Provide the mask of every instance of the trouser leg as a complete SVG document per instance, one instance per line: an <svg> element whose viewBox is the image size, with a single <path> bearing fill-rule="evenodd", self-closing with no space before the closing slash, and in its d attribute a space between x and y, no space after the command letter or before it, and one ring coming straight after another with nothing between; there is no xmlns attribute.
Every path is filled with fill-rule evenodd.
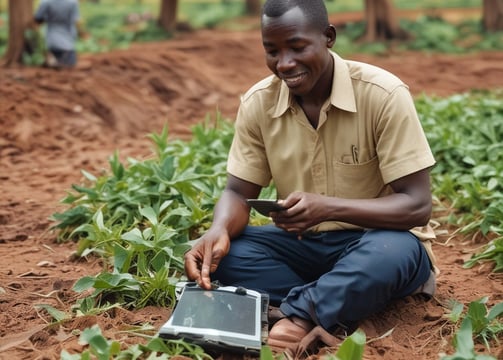
<svg viewBox="0 0 503 360"><path fill-rule="evenodd" d="M383 309L392 299L400 298L411 294L429 278L431 266L426 251L415 236L406 231L372 230L364 234L360 240L351 244L329 272L323 275L316 281L292 289L281 305L281 309L287 316L296 315L304 318L308 317L328 330L333 331L338 327L346 328L350 331L354 330L360 321L372 314Z"/></svg>
<svg viewBox="0 0 503 360"><path fill-rule="evenodd" d="M282 299L281 310L288 316L296 316L311 320L331 331L340 326L352 329L361 320L373 313L382 309L390 300L408 295L427 280L430 274L430 263L424 248L416 237L407 231L372 230L367 232L357 231L332 231L299 241L296 236L285 232L273 226L264 227L248 227L239 238L232 241L230 252L221 262L217 270L212 276L212 280L218 280L225 285L238 285L268 293L272 304L277 306Z"/></svg>
<svg viewBox="0 0 503 360"><path fill-rule="evenodd" d="M212 280L217 280L226 285L243 286L247 288L268 293L272 305L278 306L292 288L309 283L330 270L338 257L344 250L348 242L353 241L361 237L362 232L348 231L337 232L339 241L327 246L317 239L310 239L298 240L297 235L288 233L274 226L262 226L258 227L248 226L239 238L232 240L229 254L223 258L216 272L211 275Z"/></svg>

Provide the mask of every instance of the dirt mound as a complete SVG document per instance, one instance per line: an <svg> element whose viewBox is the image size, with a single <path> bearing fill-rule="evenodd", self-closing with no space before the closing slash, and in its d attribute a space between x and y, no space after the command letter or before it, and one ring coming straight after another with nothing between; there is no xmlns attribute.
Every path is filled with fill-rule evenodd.
<svg viewBox="0 0 503 360"><path fill-rule="evenodd" d="M61 349L81 351L75 331L99 323L107 336L125 343L144 342L141 338L117 331L144 322L159 325L169 317L167 309L151 308L132 312L114 309L103 315L80 318L58 325L50 325L48 313L36 304L49 304L68 313L77 296L70 290L73 283L82 276L99 272L101 267L98 260L72 260L73 244L56 244L52 233L48 232L49 216L60 208L59 202L71 184L80 182L80 168L97 173L108 167L107 160L115 149L120 149L121 158L132 156L139 159L150 155L150 144L144 135L159 130L168 122L171 137L186 137L190 135L190 126L219 111L224 117L232 119L237 109L238 97L253 83L269 73L265 66L259 32L255 30L238 33L216 30L181 35L173 40L160 43L136 45L127 50L81 57L77 69L56 71L36 68L2 69L0 80L0 256L0 335L0 359L58 359ZM450 236L449 228L434 246L441 268L437 297L428 302L415 298L401 300L365 323L364 328L371 340L366 350L365 359L437 359L438 353L452 351L450 344L453 328L443 315L448 302L453 299L466 304L483 296L491 296L489 305L503 301L503 276L492 274L488 266L465 270L460 267L477 245L475 241ZM391 54L385 56L353 55L352 59L366 61L392 71L409 84L414 95L425 93L443 96L478 88L493 88L503 86L503 52L459 56L409 53ZM502 345L491 350L503 360L503 349Z"/></svg>

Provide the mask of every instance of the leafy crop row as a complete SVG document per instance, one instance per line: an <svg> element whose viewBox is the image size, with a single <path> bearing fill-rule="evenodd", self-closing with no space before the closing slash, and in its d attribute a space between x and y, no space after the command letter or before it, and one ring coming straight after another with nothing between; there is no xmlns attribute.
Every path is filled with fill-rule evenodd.
<svg viewBox="0 0 503 360"><path fill-rule="evenodd" d="M123 165L116 154L110 158L111 173L97 178L84 170L86 184L75 185L63 202L69 205L67 210L53 215L60 242L72 239L78 240L77 256L96 254L105 259L104 273L97 276L83 278L76 285L76 290L95 289L94 297L103 305L108 301L119 302L137 307L152 304L166 305L170 303L173 285L181 276L183 269L182 257L192 240L196 239L209 225L214 204L224 186L226 158L233 134L233 125L219 118L215 127L209 126L209 121L194 127L192 141L169 141L166 128L161 134L150 134L156 156L144 161L128 159L128 166ZM484 236L492 235L492 239L481 253L475 255L465 266L472 266L481 260L488 259L495 262L495 271L503 270L503 219L503 106L500 100L501 92L480 92L453 96L446 99L421 98L416 101L418 111L438 163L432 170L432 188L438 204L446 207L448 216L438 220L456 225L461 233L468 234L480 231ZM272 189L266 189L266 196L270 196ZM257 215L253 221L260 221Z"/></svg>
<svg viewBox="0 0 503 360"><path fill-rule="evenodd" d="M232 125L218 119L218 126L211 128L203 123L194 129L192 142L188 143L179 140L168 142L168 132L165 128L161 134L151 134L150 138L155 146L155 157L144 161L139 161L129 158L127 167L119 161L117 152L109 161L111 173L97 178L84 170L85 184L75 186L62 202L69 205L68 210L53 215L59 233L58 240L78 239L76 255L80 256L99 255L104 259L105 265L103 273L95 277L85 277L76 284L75 289L79 291L95 288L93 296L102 306L109 302L118 302L136 307L142 307L150 304L169 305L173 296L173 287L183 269L182 256L189 246L189 240L195 239L209 224L216 199L224 185L225 175L226 153L232 139Z"/></svg>
<svg viewBox="0 0 503 360"><path fill-rule="evenodd" d="M168 140L168 130L149 135L154 146L152 158L141 161L129 158L126 165L120 162L117 152L110 159L110 172L97 177L83 170L84 180L82 184L73 186L63 201L68 206L67 210L53 215L59 241L77 241L77 256L101 256L104 264L103 271L95 276L86 276L75 283L74 290L81 292L91 291L91 295L80 299L73 308L76 314L87 314L117 306L142 307L148 305L172 306L174 299L174 286L183 276L183 252L209 227L213 206L224 186L226 159L233 135L233 124L218 117L214 126L207 121L194 127L192 141ZM435 220L455 225L462 234L480 233L492 239L465 266L472 266L482 260L495 262L494 271L503 271L503 160L503 105L500 101L503 91L455 95L446 99L437 99L424 96L416 100L416 106L437 162L432 171L432 186L436 204L446 216ZM494 324L495 316L501 316L501 304L485 317L482 303L470 304L470 310L457 337L463 339L471 334L481 337L486 343L493 335L501 333L501 323ZM115 343L106 341L96 329L86 332L85 344L102 347L107 352L118 351ZM136 351L151 351L161 345L154 341ZM262 223L268 220L253 212L252 223ZM262 197L274 197L274 187L263 190ZM470 353L471 348L462 348L456 344L458 352ZM183 351L197 351L178 343ZM354 349L361 351L362 343ZM65 354L66 358L80 358Z"/></svg>
<svg viewBox="0 0 503 360"><path fill-rule="evenodd" d="M463 315L464 305L455 301L451 312L448 316L449 320L454 323L461 323L459 329L456 333L453 339L453 344L456 351L454 355L448 356L443 356L440 360L496 360L494 357L483 354L478 354L475 350L473 339L481 340L488 349L490 348L490 341L498 341L499 337L503 332L503 323L497 319L503 316L503 302L499 303L488 309L486 305L489 298L485 297L476 301L472 301L468 306L468 310Z"/></svg>
<svg viewBox="0 0 503 360"><path fill-rule="evenodd" d="M424 97L415 102L438 165L432 169L432 189L439 203L449 208L447 219L438 219L457 226L461 234L472 234L476 232L493 238L482 253L476 255L464 265L469 268L481 260L488 259L495 261L495 272L503 271L503 188L503 112L502 91L490 92L482 91L469 94L459 94L446 99L435 99Z"/></svg>

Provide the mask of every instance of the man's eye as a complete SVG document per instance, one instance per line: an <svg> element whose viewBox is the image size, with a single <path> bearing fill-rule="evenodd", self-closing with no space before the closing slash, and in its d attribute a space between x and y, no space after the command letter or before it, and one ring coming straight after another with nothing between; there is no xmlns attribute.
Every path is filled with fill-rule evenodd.
<svg viewBox="0 0 503 360"><path fill-rule="evenodd" d="M302 51L306 48L304 47L296 47L292 48L293 51L297 53L303 52Z"/></svg>
<svg viewBox="0 0 503 360"><path fill-rule="evenodd" d="M276 50L269 50L265 52L267 53L267 55L271 57L276 57L278 53Z"/></svg>

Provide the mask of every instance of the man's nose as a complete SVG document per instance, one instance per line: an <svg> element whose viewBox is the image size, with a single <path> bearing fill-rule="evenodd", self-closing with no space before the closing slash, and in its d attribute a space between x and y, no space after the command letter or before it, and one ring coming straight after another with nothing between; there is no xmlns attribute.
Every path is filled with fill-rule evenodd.
<svg viewBox="0 0 503 360"><path fill-rule="evenodd" d="M290 70L295 67L295 61L292 55L288 52L283 52L279 57L277 65L277 70L280 72L286 72Z"/></svg>

